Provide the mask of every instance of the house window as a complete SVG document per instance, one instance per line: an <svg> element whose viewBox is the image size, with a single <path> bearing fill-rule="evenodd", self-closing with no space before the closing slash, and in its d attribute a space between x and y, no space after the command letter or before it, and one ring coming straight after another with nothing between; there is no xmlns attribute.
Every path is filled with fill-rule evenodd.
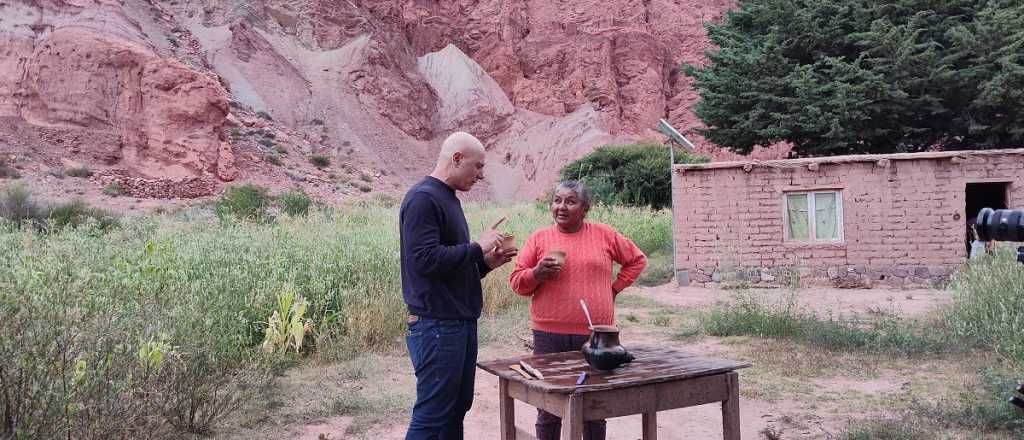
<svg viewBox="0 0 1024 440"><path fill-rule="evenodd" d="M797 192L785 193L785 203L786 237L787 241L812 242L834 242L843 240L843 216L841 191L815 191L813 192Z"/></svg>

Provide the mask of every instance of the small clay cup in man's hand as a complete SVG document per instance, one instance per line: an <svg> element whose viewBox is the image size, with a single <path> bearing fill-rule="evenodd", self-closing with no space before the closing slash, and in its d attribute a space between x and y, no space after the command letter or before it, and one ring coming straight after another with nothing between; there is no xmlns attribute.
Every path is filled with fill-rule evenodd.
<svg viewBox="0 0 1024 440"><path fill-rule="evenodd" d="M550 257L554 259L556 263L563 266L566 258L566 254L564 251L556 250L550 250L546 255L546 257Z"/></svg>
<svg viewBox="0 0 1024 440"><path fill-rule="evenodd" d="M513 234L507 234L502 237L499 245L502 250L506 252L515 249L517 249L515 241L515 238Z"/></svg>

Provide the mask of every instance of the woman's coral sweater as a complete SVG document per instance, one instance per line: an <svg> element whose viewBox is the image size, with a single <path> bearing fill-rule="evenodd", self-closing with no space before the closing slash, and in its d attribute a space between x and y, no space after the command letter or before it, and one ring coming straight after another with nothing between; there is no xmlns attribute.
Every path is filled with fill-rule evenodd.
<svg viewBox="0 0 1024 440"><path fill-rule="evenodd" d="M554 225L536 231L530 235L517 257L515 268L510 277L511 288L518 294L532 297L530 311L533 329L553 333L587 335L590 331L579 300L584 298L595 325L614 325L614 292L619 292L632 284L646 267L646 256L634 243L607 225L596 223L585 222L580 230L573 233L563 233ZM538 282L533 275L533 268L551 250L563 250L567 256L561 272L554 278L544 282ZM613 261L623 266L616 279L612 281Z"/></svg>

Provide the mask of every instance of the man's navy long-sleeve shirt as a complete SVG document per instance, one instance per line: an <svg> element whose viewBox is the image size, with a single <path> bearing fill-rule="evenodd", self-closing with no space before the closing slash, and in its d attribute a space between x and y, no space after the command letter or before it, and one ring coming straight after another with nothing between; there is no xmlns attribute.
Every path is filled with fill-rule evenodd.
<svg viewBox="0 0 1024 440"><path fill-rule="evenodd" d="M468 226L460 202L452 188L438 179L428 176L410 188L403 201L399 212L400 234L401 271L403 297L410 313L418 316L436 319L457 319L474 320L480 317L482 306L482 289L480 280L489 270L484 261L483 252L478 244L470 242Z"/></svg>

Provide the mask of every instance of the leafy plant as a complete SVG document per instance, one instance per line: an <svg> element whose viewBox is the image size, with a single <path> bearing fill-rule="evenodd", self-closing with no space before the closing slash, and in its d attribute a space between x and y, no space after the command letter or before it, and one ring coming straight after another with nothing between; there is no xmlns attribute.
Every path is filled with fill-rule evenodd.
<svg viewBox="0 0 1024 440"><path fill-rule="evenodd" d="M564 166L560 172L561 180L580 180L587 185L595 202L614 205L639 206L648 206L654 209L661 209L671 204L670 154L667 146L656 144L637 144L635 145L611 145L600 147L586 156ZM688 155L682 151L676 154L677 163L692 163L707 162L707 158Z"/></svg>
<svg viewBox="0 0 1024 440"><path fill-rule="evenodd" d="M277 306L268 321L262 346L265 351L273 353L283 354L293 347L296 353L301 350L306 332L311 330L312 322L305 319L307 303L302 297L295 294L294 289L290 286L286 286L277 296Z"/></svg>
<svg viewBox="0 0 1024 440"><path fill-rule="evenodd" d="M266 188L250 184L228 187L215 205L215 213L221 220L231 217L244 220L258 222L265 222L272 219L267 210L270 205L270 199Z"/></svg>

